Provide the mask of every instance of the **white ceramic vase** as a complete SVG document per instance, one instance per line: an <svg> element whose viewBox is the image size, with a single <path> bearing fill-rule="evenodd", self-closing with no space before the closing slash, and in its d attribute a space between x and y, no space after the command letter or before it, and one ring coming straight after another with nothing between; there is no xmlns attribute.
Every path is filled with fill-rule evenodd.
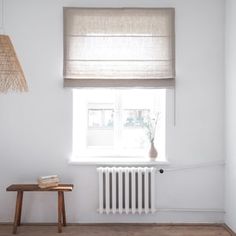
<svg viewBox="0 0 236 236"><path fill-rule="evenodd" d="M155 147L154 142L155 141L151 141L149 152L149 158L152 160L156 160L156 159L158 155L158 153Z"/></svg>

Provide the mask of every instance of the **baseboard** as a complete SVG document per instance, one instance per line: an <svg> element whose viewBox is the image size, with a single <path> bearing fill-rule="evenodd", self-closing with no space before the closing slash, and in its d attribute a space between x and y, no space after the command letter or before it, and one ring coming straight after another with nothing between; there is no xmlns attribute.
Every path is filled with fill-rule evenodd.
<svg viewBox="0 0 236 236"><path fill-rule="evenodd" d="M236 234L227 224L223 224L224 228L232 235L230 236L236 236Z"/></svg>
<svg viewBox="0 0 236 236"><path fill-rule="evenodd" d="M231 233L235 233L225 224L219 223L67 223L68 226L120 226L124 225L137 226L206 226L219 227L223 227L228 231ZM54 226L58 224L55 222L50 223L42 222L39 222L35 223L21 223L21 225L26 226ZM11 225L14 223L10 222L0 222L0 225Z"/></svg>

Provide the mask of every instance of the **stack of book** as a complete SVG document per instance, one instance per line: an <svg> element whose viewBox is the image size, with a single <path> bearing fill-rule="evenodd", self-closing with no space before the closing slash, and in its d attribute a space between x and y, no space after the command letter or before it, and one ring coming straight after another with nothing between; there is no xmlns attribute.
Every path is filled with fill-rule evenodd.
<svg viewBox="0 0 236 236"><path fill-rule="evenodd" d="M52 175L48 176L43 176L38 178L38 186L41 188L46 188L55 187L59 185L59 177L56 175Z"/></svg>

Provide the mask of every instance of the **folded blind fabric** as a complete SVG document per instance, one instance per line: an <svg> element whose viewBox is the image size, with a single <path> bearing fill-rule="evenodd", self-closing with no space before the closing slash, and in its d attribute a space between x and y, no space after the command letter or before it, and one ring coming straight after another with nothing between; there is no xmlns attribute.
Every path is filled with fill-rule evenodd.
<svg viewBox="0 0 236 236"><path fill-rule="evenodd" d="M67 87L167 87L173 87L175 83L175 70L174 9L172 8L143 8L134 9L128 8L124 9L116 8L64 8L64 85Z"/></svg>

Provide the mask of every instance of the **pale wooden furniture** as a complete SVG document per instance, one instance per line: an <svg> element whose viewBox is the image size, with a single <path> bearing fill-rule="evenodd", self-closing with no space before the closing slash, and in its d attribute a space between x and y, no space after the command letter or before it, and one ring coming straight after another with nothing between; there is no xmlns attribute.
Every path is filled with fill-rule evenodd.
<svg viewBox="0 0 236 236"><path fill-rule="evenodd" d="M6 190L7 191L16 191L17 193L15 215L13 227L13 234L16 234L17 230L17 226L20 226L21 222L21 214L22 210L23 194L25 192L38 192L36 191L45 192L49 192L47 191L54 192L58 192L58 232L61 233L62 231L62 225L66 227L66 213L65 209L64 192L72 191L73 189L73 185L71 184L62 184L58 185L60 186L43 189L39 188L37 184L14 184L9 186Z"/></svg>

